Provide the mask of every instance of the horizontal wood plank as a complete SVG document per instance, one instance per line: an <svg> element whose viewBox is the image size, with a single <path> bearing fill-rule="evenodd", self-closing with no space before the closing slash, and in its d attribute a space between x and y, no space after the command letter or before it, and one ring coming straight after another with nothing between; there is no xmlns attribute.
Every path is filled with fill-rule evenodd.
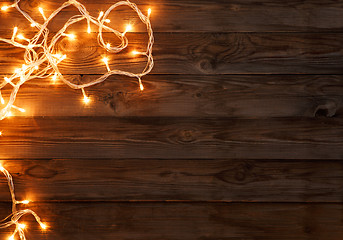
<svg viewBox="0 0 343 240"><path fill-rule="evenodd" d="M259 202L333 202L340 203L343 198L342 190L343 186L342 175L343 177L342 161L314 160L316 161L306 160L290 161L284 160L194 160L127 159L52 159L50 160L4 160L0 162L13 174L18 199L28 199L36 201L45 201L49 200L60 201L122 201L155 200L210 201L244 202L248 201ZM0 177L0 186L4 186L0 194L0 201L9 200L9 192L5 191L6 184L5 179Z"/></svg>
<svg viewBox="0 0 343 240"><path fill-rule="evenodd" d="M131 117L219 117L242 118L291 117L340 116L343 111L343 75L225 75L213 75L209 76L197 75L148 75L142 80L145 87L144 93L140 91L136 80L122 77L112 76L102 84L86 89L87 93L91 99L91 103L86 107L82 101L81 91L71 89L60 81L52 83L51 79L33 80L24 85L17 96L16 105L23 107L27 111L22 115L29 116L108 116ZM100 76L98 75L74 75L66 77L84 82L88 82ZM11 92L11 87L6 87L1 93L6 100ZM14 110L12 114L21 114Z"/></svg>
<svg viewBox="0 0 343 240"><path fill-rule="evenodd" d="M218 118L203 119L199 118L125 118L103 117L55 118L22 118L16 117L0 121L0 128L3 132L0 143L0 157L9 159L18 158L165 158L205 158L290 159L342 159L343 153L342 135L343 136L342 119L311 118L299 119L295 118L285 119L259 119L253 120Z"/></svg>
<svg viewBox="0 0 343 240"><path fill-rule="evenodd" d="M342 50L343 42L343 33L335 33L321 34L317 33L155 33L156 43L153 50L155 61L155 67L152 73L157 74L343 74L343 54ZM106 50L98 46L95 34L77 34L78 41L72 41L63 38L56 46L57 52L66 54L67 58L59 65L62 73L67 74L103 74L107 72L106 67L101 60L103 56L107 54ZM128 34L129 42L129 47L121 53L114 55L108 55L111 69L118 69L140 73L145 67L146 59L142 57L136 57L132 54L132 50L144 51L147 43L147 35L142 33ZM15 69L24 63L23 51L10 47L6 44L0 43L0 73L5 74L13 73ZM105 41L111 42L114 35L104 34Z"/></svg>
<svg viewBox="0 0 343 240"><path fill-rule="evenodd" d="M184 239L193 240L204 239L208 240L221 239L239 239L252 240L261 239L297 240L308 239L339 240L343 234L342 217L343 208L341 204L294 204L232 203L127 203L88 203L79 202L75 203L39 203L30 206L39 214L49 227L46 231L42 232L29 216L22 219L28 224L27 239L44 239L58 240L73 239L77 240L112 239L159 240L163 239L174 240ZM0 213L6 213L10 208L10 204L0 203ZM9 229L0 230L0 239L6 239L10 233Z"/></svg>
<svg viewBox="0 0 343 240"><path fill-rule="evenodd" d="M300 1L302 0L283 1L261 0L237 0L233 1L217 0L190 0L186 1L178 0L157 0L153 1L145 0L134 1L145 14L148 8L152 8L153 12L151 16L152 24L155 31L164 32L214 31L215 32L238 32L242 31L247 32L271 32L298 31L303 32L307 31L318 32L342 32L343 26L343 7L341 2L332 0L323 2L312 0ZM32 16L36 21L41 22L42 18L37 10L39 6L43 6L47 15L51 14L53 10L57 9L65 0L47 0L43 2L39 0L26 0L21 3L22 8ZM134 13L127 8L122 7L112 13L109 17L112 21L111 25L120 30L121 26L128 22L135 23L134 31L145 31L144 26L139 24L137 18ZM1 30L12 29L14 25L26 30L29 26L26 20L14 10L10 10L0 15ZM80 0L91 14L97 18L100 10L104 11L117 1L107 0L100 1L84 0ZM50 28L53 32L62 27L71 16L77 14L76 9L69 7L57 16ZM87 28L85 23L80 23L74 27L79 31L86 31ZM1 0L0 2L8 3L8 0Z"/></svg>

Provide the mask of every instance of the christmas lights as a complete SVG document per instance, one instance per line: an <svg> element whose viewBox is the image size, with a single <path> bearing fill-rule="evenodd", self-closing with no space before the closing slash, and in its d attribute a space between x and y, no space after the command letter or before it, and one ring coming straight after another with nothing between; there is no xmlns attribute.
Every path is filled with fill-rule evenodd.
<svg viewBox="0 0 343 240"><path fill-rule="evenodd" d="M0 164L0 170L4 175L6 177L11 197L12 203L12 213L1 222L0 223L0 229L9 227L15 225L15 229L11 235L9 236L8 240L14 240L16 235L18 235L20 239L20 240L24 240L26 239L24 230L28 228L27 227L26 224L19 222L21 218L25 215L30 214L32 215L43 230L47 230L47 225L45 224L41 221L39 216L33 211L29 209L19 210L17 210L17 205L20 204L25 204L23 205L29 204L29 200L17 201L16 199L14 185L12 177L10 173Z"/></svg>
<svg viewBox="0 0 343 240"><path fill-rule="evenodd" d="M147 9L147 15L144 15L136 5L128 0L118 2L109 7L106 12L101 11L98 17L91 16L84 5L75 0L69 0L64 3L49 16L46 16L43 7L37 9L41 16L44 22L40 23L32 19L30 15L24 11L19 6L20 0L15 0L13 4L1 7L1 11L8 11L13 8L20 12L28 21L29 25L37 30L35 36L29 39L24 36L16 26L13 30L12 38L8 39L0 38L0 41L4 42L25 50L24 58L25 64L15 70L11 76L5 78L0 84L0 103L3 107L0 112L0 120L13 115L10 109L15 109L25 113L24 109L14 105L17 94L21 86L31 79L51 77L53 82L58 79L73 89L79 89L82 91L84 103L88 104L90 100L85 91L86 88L102 82L112 75L123 75L138 79L139 87L142 92L144 89L141 78L152 71L154 64L152 53L152 49L154 42L154 37L150 21L151 9ZM98 28L98 34L97 38L99 45L109 53L119 53L128 46L128 40L125 34L132 30L132 25L127 25L125 31L121 32L106 25L111 20L107 18L111 12L119 6L126 6L135 11L139 18L146 26L148 37L148 44L145 52L132 51L132 56L138 55L142 55L147 58L147 62L143 71L139 73L135 73L126 71L111 69L109 63L110 59L107 56L102 59L107 71L104 75L88 83L82 84L76 84L64 78L58 67L61 62L68 57L64 54L55 50L56 43L62 38L66 37L72 41L77 41L77 36L73 33L66 32L68 27L83 20L87 21L88 26L86 30L89 33L93 32L90 24L95 24ZM73 5L78 9L80 14L71 17L59 31L48 41L49 31L47 27L51 20L60 12L65 8ZM116 46L112 46L104 41L102 32L103 30L113 33L121 42ZM7 102L1 93L1 89L9 84L13 88Z"/></svg>

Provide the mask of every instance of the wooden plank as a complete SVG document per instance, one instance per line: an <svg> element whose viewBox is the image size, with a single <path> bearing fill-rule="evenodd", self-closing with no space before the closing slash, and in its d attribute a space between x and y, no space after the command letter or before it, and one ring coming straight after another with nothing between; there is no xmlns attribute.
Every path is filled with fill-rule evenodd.
<svg viewBox="0 0 343 240"><path fill-rule="evenodd" d="M343 7L341 2L332 0L323 2L312 0L300 1L302 0L283 1L261 0L228 1L220 0L190 0L186 1L178 0L156 0L152 2L147 0L134 1L145 13L149 7L153 9L153 13L151 16L152 23L155 31L172 32L204 31L225 32L237 32L241 31L248 32L271 32L297 31L303 32L307 31L316 32L342 32L343 26ZM53 10L57 9L65 0L47 0L43 2L38 0L31 0L29 1L22 1L21 7L30 14L35 20L40 22L42 18L37 10L38 6L43 6L47 15L51 14ZM0 14L1 30L6 30L16 25L23 29L28 28L27 21L13 10ZM121 26L128 22L138 22L133 12L128 9L123 7L109 15L113 26ZM106 0L101 1L83 0L79 2L84 4L89 12L97 18L100 10L106 11L109 6L118 1ZM77 13L72 7L64 10L56 19L50 27L51 31L57 31L65 22L69 18ZM74 27L79 31L86 31L85 23L80 23ZM144 26L136 24L134 31L144 31ZM8 0L1 0L0 2L8 3Z"/></svg>
<svg viewBox="0 0 343 240"><path fill-rule="evenodd" d="M177 200L188 201L267 202L342 202L343 179L342 161L314 160L300 160L296 161L278 160L197 160L124 159L52 159L50 160L5 160L0 162L13 174L18 199L29 199L37 201L57 200L62 201L74 201L78 200L99 201ZM5 191L6 184L5 179L0 177L0 185L3 190L0 194L0 201L5 201L9 199L9 192Z"/></svg>
<svg viewBox="0 0 343 240"><path fill-rule="evenodd" d="M103 83L86 89L87 93L91 98L91 104L85 106L81 100L82 96L80 91L70 89L60 81L52 84L51 79L37 80L30 81L23 86L18 94L16 104L26 109L25 116L86 116L155 117L159 116L168 117L215 117L248 118L291 117L314 117L320 115L331 117L338 115L342 112L343 92L343 75L229 75L213 75L209 76L197 75L148 75L143 80L145 91L141 93L136 80L121 77L113 76ZM100 75L74 75L66 77L84 82L88 82ZM11 88L9 87L1 92L5 99L10 95Z"/></svg>
<svg viewBox="0 0 343 240"><path fill-rule="evenodd" d="M4 130L0 143L0 156L6 159L21 158L162 158L166 159L177 158L211 158L278 159L342 159L343 153L342 138L343 134L342 119L338 118L328 119L323 118L303 119L292 118L288 119L259 119L253 120L218 118L117 118L110 117L48 118L17 118L4 119L0 124L0 129Z"/></svg>
<svg viewBox="0 0 343 240"><path fill-rule="evenodd" d="M28 226L28 239L49 239L58 240L73 239L77 240L110 239L119 239L156 240L165 239L172 240L187 239L191 240L202 239L244 239L248 240L265 239L295 240L307 239L339 240L343 234L342 219L342 204L282 204L246 203L131 203L88 203L79 202L75 203L40 203L33 206L50 228L43 233L33 221L31 217L24 219ZM0 212L4 213L10 208L9 204L0 203ZM5 239L11 233L6 229L0 231L0 238Z"/></svg>
<svg viewBox="0 0 343 240"><path fill-rule="evenodd" d="M342 51L343 41L343 33L330 33L326 34L314 33L155 33L156 43L154 47L155 67L152 73L159 74L292 74L343 74L343 55ZM65 74L103 74L107 71L105 65L101 60L106 51L97 45L96 34L85 34L77 34L78 41L62 40L57 44L57 51L67 54L67 59L60 64L60 70ZM132 54L132 50L145 51L147 34L139 33L132 33L127 35L130 43L128 48L119 54L109 56L111 69L118 69L139 72L145 67L146 59L142 57L136 57ZM24 63L22 51L1 43L0 48L0 73L5 74L12 73L16 68ZM105 41L111 41L112 34L104 34Z"/></svg>

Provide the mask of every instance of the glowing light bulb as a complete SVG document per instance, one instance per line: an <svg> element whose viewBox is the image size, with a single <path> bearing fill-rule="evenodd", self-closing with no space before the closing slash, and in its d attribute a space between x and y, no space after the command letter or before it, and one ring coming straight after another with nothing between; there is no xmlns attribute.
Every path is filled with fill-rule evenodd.
<svg viewBox="0 0 343 240"><path fill-rule="evenodd" d="M37 26L36 23L31 23L30 27L31 26L32 27L36 27Z"/></svg>
<svg viewBox="0 0 343 240"><path fill-rule="evenodd" d="M13 32L12 38L13 40L16 35L18 30L18 27L14 27Z"/></svg>
<svg viewBox="0 0 343 240"><path fill-rule="evenodd" d="M109 19L105 19L106 24L107 23L110 23L112 21Z"/></svg>
<svg viewBox="0 0 343 240"><path fill-rule="evenodd" d="M64 34L71 40L75 40L76 39L76 35L74 34Z"/></svg>
<svg viewBox="0 0 343 240"><path fill-rule="evenodd" d="M89 25L87 31L87 33L91 34L89 33L91 33L91 29Z"/></svg>
<svg viewBox="0 0 343 240"><path fill-rule="evenodd" d="M144 89L144 87L142 83L141 78L138 78L140 87L140 90L143 91Z"/></svg>
<svg viewBox="0 0 343 240"><path fill-rule="evenodd" d="M25 229L26 227L26 225L24 224L19 223L18 226L20 229Z"/></svg>
<svg viewBox="0 0 343 240"><path fill-rule="evenodd" d="M5 169L0 163L0 171L3 172L5 171ZM0 135L2 135L2 132L0 132Z"/></svg>
<svg viewBox="0 0 343 240"><path fill-rule="evenodd" d="M26 110L22 108L18 108L19 111L23 113L27 111Z"/></svg>
<svg viewBox="0 0 343 240"><path fill-rule="evenodd" d="M148 12L148 17L150 17L152 11L149 7Z"/></svg>
<svg viewBox="0 0 343 240"><path fill-rule="evenodd" d="M0 98L1 104L5 104L5 102L3 98L3 97Z"/></svg>
<svg viewBox="0 0 343 240"><path fill-rule="evenodd" d="M42 7L39 7L38 10L42 16L45 21L47 20L46 15L45 17L44 11Z"/></svg>
<svg viewBox="0 0 343 240"><path fill-rule="evenodd" d="M55 83L57 79L57 73L55 73L52 78L52 81Z"/></svg>
<svg viewBox="0 0 343 240"><path fill-rule="evenodd" d="M111 46L110 42L109 44L108 42L106 45L107 48L110 48Z"/></svg>
<svg viewBox="0 0 343 240"><path fill-rule="evenodd" d="M132 51L133 56L134 55L138 55L139 53L140 52L133 50L135 51Z"/></svg>
<svg viewBox="0 0 343 240"><path fill-rule="evenodd" d="M111 70L108 63L108 58L106 57L105 56L102 60L105 64L108 71L110 72Z"/></svg>
<svg viewBox="0 0 343 240"><path fill-rule="evenodd" d="M131 31L132 31L132 26L130 24L126 26L126 28L125 33Z"/></svg>
<svg viewBox="0 0 343 240"><path fill-rule="evenodd" d="M14 236L12 235L7 239L10 240L14 240Z"/></svg>
<svg viewBox="0 0 343 240"><path fill-rule="evenodd" d="M40 227L45 230L47 227L47 225L43 223L40 223Z"/></svg>
<svg viewBox="0 0 343 240"><path fill-rule="evenodd" d="M4 6L0 8L2 9L0 10L5 11L9 9L9 6Z"/></svg>
<svg viewBox="0 0 343 240"><path fill-rule="evenodd" d="M104 14L104 12L102 10L99 14L98 19L98 21L101 19Z"/></svg>
<svg viewBox="0 0 343 240"><path fill-rule="evenodd" d="M25 38L22 34L18 34L20 35L17 35L17 39L18 38L22 40L26 39Z"/></svg>
<svg viewBox="0 0 343 240"><path fill-rule="evenodd" d="M89 104L90 100L90 98L86 96L84 96L83 100L85 104Z"/></svg>
<svg viewBox="0 0 343 240"><path fill-rule="evenodd" d="M90 102L90 98L88 97L87 96L85 92L84 88L80 89L82 90L83 97L83 101L86 105L87 104Z"/></svg>
<svg viewBox="0 0 343 240"><path fill-rule="evenodd" d="M29 204L31 202L28 200L24 200L20 202L23 204Z"/></svg>
<svg viewBox="0 0 343 240"><path fill-rule="evenodd" d="M35 66L34 69L37 70L40 68L37 66Z"/></svg>

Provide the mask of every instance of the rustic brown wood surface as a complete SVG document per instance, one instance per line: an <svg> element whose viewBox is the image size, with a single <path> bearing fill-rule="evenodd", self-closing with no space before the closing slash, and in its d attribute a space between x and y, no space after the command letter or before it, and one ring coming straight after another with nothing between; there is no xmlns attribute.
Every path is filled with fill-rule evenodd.
<svg viewBox="0 0 343 240"><path fill-rule="evenodd" d="M247 118L294 117L341 116L342 112L343 92L343 75L211 75L207 76L199 75L150 75L144 78L145 92L141 93L137 88L137 83L135 79L113 76L107 81L86 90L93 101L86 108L80 98L80 91L71 89L61 82L52 84L51 79L37 80L30 81L21 88L17 98L17 104L26 108L25 116L106 116L129 117L214 117ZM77 81L87 82L100 76L98 75L72 75L65 77ZM6 88L3 92L4 96L10 94L11 88Z"/></svg>
<svg viewBox="0 0 343 240"><path fill-rule="evenodd" d="M211 158L288 159L333 159L340 160L343 155L343 124L341 118L299 119L295 118L287 119L265 119L193 118L126 118L98 117L60 118L53 117L49 118L14 118L3 120L0 125L5 133L0 142L0 155L5 158L128 158Z"/></svg>
<svg viewBox="0 0 343 240"><path fill-rule="evenodd" d="M156 40L153 51L156 65L151 74L142 79L146 90L140 93L136 80L112 75L106 82L85 90L91 96L91 105L83 106L80 91L70 89L59 81L53 85L50 79L32 80L20 89L16 104L27 109L25 114L12 111L16 116L0 122L0 161L13 175L19 199L29 198L35 201L29 205L49 224L49 231L41 232L29 216L23 220L29 224L28 239L59 239L196 240L227 240L232 239L253 240L340 240L343 235L342 211L343 191L343 108L343 2L339 0L293 0L289 1L269 0L136 0L137 5L144 11L152 7L152 22ZM95 25L92 34L86 34L86 23L82 22L68 29L77 35L77 41L61 40L56 49L69 57L59 66L66 77L76 82L88 82L107 71L101 59L105 51L97 45ZM127 34L130 43L128 49L115 56L110 56L111 68L140 72L144 67L145 59L134 57L130 51L145 49L147 38L144 28L128 8L120 8L109 16L112 26L121 31L128 22L134 24L134 32ZM26 36L32 36L34 29L29 26L26 20L13 10L0 13L0 34L4 37L11 37L13 26ZM0 42L0 79L13 73L14 69L23 64L23 52ZM21 6L38 21L42 18L36 9L44 6L47 16L65 0L22 0ZM0 219L10 213L10 198L4 178L0 176ZM116 1L110 0L80 0L95 17ZM68 7L49 26L52 35L77 11ZM105 33L105 42L117 43L111 34ZM0 240L7 238L10 231L0 229ZM2 92L6 100L12 89L7 86ZM9 4L8 0L0 0L0 5Z"/></svg>
<svg viewBox="0 0 343 240"><path fill-rule="evenodd" d="M277 0L246 0L242 1L238 0L233 1L219 0L156 0L152 1L148 0L135 1L144 12L150 7L153 11L152 18L153 27L156 32L192 32L196 31L227 32L310 32L342 32L343 26L343 7L341 1L329 0L324 1L310 0L303 1L301 0L281 1ZM39 6L43 7L48 15L55 9L59 7L65 0L28 0L22 1L21 6L38 21L42 18L37 10ZM16 25L23 29L29 28L23 17L18 14L9 11L0 15L0 22L5 23L0 25L0 30L6 30ZM129 21L137 21L135 17L128 8L122 7L110 14L111 23L109 25L115 26L118 29L122 28L123 24ZM82 0L90 13L97 17L100 10L105 11L116 1L110 0L104 0L100 1L92 0ZM59 14L50 27L52 31L57 30L73 15L77 13L75 9L71 7ZM74 27L79 31L86 31L87 28L86 23L81 22ZM144 31L144 25L135 25L135 31ZM0 2L8 3L8 0L1 0Z"/></svg>
<svg viewBox="0 0 343 240"><path fill-rule="evenodd" d="M12 171L19 199L30 199L42 201L56 200L61 201L135 201L146 200L161 201L165 200L186 201L215 201L238 202L247 201L258 202L285 202L327 202L338 203L342 201L343 176L342 161L314 160L302 160L293 161L285 160L242 160L234 159L230 160L200 159L187 160L179 159L168 160L164 159L59 159L42 160L6 160L3 165ZM9 194L5 191L0 191L0 201L5 201L9 199ZM0 184L5 185L5 180L1 179Z"/></svg>
<svg viewBox="0 0 343 240"><path fill-rule="evenodd" d="M343 54L342 50L343 42L343 33L329 33L325 34L315 33L155 33L156 42L154 48L155 67L152 73L157 74L343 74ZM64 52L68 58L58 65L63 74L103 74L107 72L106 67L101 60L106 50L98 45L95 34L81 33L77 35L78 41L70 41L67 37L57 44L57 52ZM130 42L129 47L121 53L109 56L111 69L130 70L138 73L144 69L146 62L145 57L137 58L132 54L132 50L144 51L147 43L147 34L141 33L129 33L128 38ZM24 63L23 50L10 48L7 44L1 43L0 48L0 73L6 74L13 73L15 69ZM104 34L105 41L112 42L113 33Z"/></svg>
<svg viewBox="0 0 343 240"><path fill-rule="evenodd" d="M296 203L292 204L276 203L222 203L214 202L210 203L146 202L129 202L115 203L101 202L97 203L83 202L67 203L51 202L45 203L33 204L33 209L42 215L49 226L49 230L42 232L38 229L36 223L31 222L32 218L26 218L31 230L27 232L30 239L41 239L58 240L73 239L77 240L90 239L122 239L155 240L166 239L170 240L187 239L193 240L200 239L210 240L215 239L244 239L251 240L278 239L282 240L295 239L328 239L339 240L343 233L342 218L342 204L302 204ZM0 203L0 211L4 212L9 208L9 204ZM1 231L0 236L1 240L8 238L9 231Z"/></svg>

